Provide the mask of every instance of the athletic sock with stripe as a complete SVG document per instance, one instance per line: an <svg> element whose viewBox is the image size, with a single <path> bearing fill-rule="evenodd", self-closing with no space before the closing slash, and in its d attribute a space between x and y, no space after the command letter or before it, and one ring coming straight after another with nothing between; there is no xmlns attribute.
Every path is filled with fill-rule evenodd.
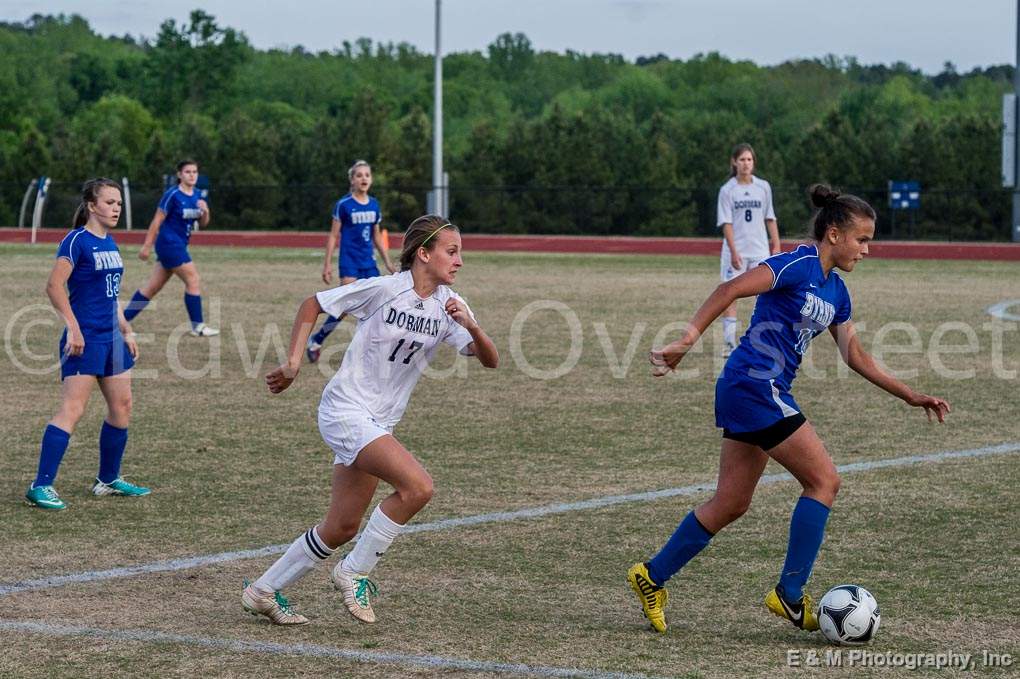
<svg viewBox="0 0 1020 679"><path fill-rule="evenodd" d="M318 535L316 527L313 527L296 539L282 556L260 577L252 584L255 589L266 594L283 589L297 581L323 561L327 559L334 553Z"/></svg>

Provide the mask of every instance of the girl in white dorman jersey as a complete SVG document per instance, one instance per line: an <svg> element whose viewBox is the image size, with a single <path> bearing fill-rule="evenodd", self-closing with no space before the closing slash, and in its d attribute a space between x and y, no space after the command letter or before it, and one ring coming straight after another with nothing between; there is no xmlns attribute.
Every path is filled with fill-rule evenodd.
<svg viewBox="0 0 1020 679"><path fill-rule="evenodd" d="M774 212L771 187L768 182L753 175L757 157L749 144L742 143L734 147L730 160L731 177L720 189L718 198L717 225L722 229L723 241L721 256L721 281L726 282L754 268L769 256L779 253L781 248L776 217ZM732 305L725 310L722 321L724 332L724 357L728 357L737 345L736 306Z"/></svg>
<svg viewBox="0 0 1020 679"><path fill-rule="evenodd" d="M281 558L242 593L242 605L248 612L263 615L279 625L306 624L308 619L292 610L280 591L298 580L356 535L380 479L391 485L395 490L376 507L353 550L332 570L332 579L352 616L365 623L376 622L370 599L378 590L367 576L409 520L432 498L432 479L415 457L392 435L418 379L441 342L450 345L463 354L476 356L485 367L496 368L499 359L496 347L477 322L466 302L450 289L462 264L460 230L440 216L426 215L412 222L405 234L400 261L401 272L391 276L367 278L315 294L301 304L292 332L288 362L266 376L271 393L283 392L296 378L310 331L321 313L353 316L359 323L338 371L326 386L319 407L317 427L334 454L331 501L325 518L296 539Z"/></svg>

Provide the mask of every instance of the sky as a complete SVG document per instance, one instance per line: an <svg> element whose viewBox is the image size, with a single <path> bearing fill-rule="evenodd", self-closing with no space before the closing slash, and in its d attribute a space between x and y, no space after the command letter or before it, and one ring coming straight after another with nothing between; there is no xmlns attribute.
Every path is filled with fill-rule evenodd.
<svg viewBox="0 0 1020 679"><path fill-rule="evenodd" d="M863 64L905 62L928 73L938 73L949 60L960 70L1016 62L1016 3L1011 0L756 0L443 0L443 52L482 50L502 32L524 32L537 50L618 53L629 59L661 53L685 60L696 54L716 51L732 59L745 59L764 65L828 55L854 56ZM23 21L33 14L81 14L98 33L154 38L162 21L170 17L183 22L194 7L215 15L218 24L241 30L257 48L301 46L311 51L334 50L346 40L368 37L381 42L407 42L428 53L434 49L434 0L299 0L288 2L256 0L210 0L175 3L146 0L51 0L47 2L0 0L0 21Z"/></svg>

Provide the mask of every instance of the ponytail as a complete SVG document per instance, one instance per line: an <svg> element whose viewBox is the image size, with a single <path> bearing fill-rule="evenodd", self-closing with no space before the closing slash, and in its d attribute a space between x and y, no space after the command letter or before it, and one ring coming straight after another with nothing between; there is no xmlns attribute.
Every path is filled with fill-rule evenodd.
<svg viewBox="0 0 1020 679"><path fill-rule="evenodd" d="M873 208L864 200L854 195L841 193L824 184L815 184L810 187L809 191L811 202L816 210L810 222L810 233L816 241L821 241L829 227L834 226L841 230L846 229L856 217L876 220L876 214Z"/></svg>

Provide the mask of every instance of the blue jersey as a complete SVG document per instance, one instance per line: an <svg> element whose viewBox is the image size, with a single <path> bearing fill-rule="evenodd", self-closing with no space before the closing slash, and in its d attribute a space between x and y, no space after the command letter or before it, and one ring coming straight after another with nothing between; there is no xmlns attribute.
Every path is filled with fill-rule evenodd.
<svg viewBox="0 0 1020 679"><path fill-rule="evenodd" d="M198 206L198 201L202 199L200 193L196 188L190 196L183 192L179 186L175 186L164 193L159 203L159 209L166 215L158 236L158 240L166 241L170 239L187 244L194 224L201 216L201 211Z"/></svg>
<svg viewBox="0 0 1020 679"><path fill-rule="evenodd" d="M59 244L56 257L69 260L73 268L67 283L71 307L86 342L110 342L120 335L118 316L118 297L123 270L123 262L118 248L112 236L108 235L104 238L96 237L82 226L69 232Z"/></svg>
<svg viewBox="0 0 1020 679"><path fill-rule="evenodd" d="M335 204L332 217L340 222L340 268L349 270L371 268L375 267L372 238L374 225L381 222L382 216L378 201L370 195L367 203L363 205L355 200L351 194L347 194Z"/></svg>
<svg viewBox="0 0 1020 679"><path fill-rule="evenodd" d="M851 317L851 299L844 283L834 269L827 277L822 271L816 245L801 245L793 251L772 256L763 262L773 272L773 284L771 290L758 296L752 318L747 331L725 365L721 379L739 381L748 379L769 382L783 392L789 391L798 368L811 340L830 326L847 322Z"/></svg>

